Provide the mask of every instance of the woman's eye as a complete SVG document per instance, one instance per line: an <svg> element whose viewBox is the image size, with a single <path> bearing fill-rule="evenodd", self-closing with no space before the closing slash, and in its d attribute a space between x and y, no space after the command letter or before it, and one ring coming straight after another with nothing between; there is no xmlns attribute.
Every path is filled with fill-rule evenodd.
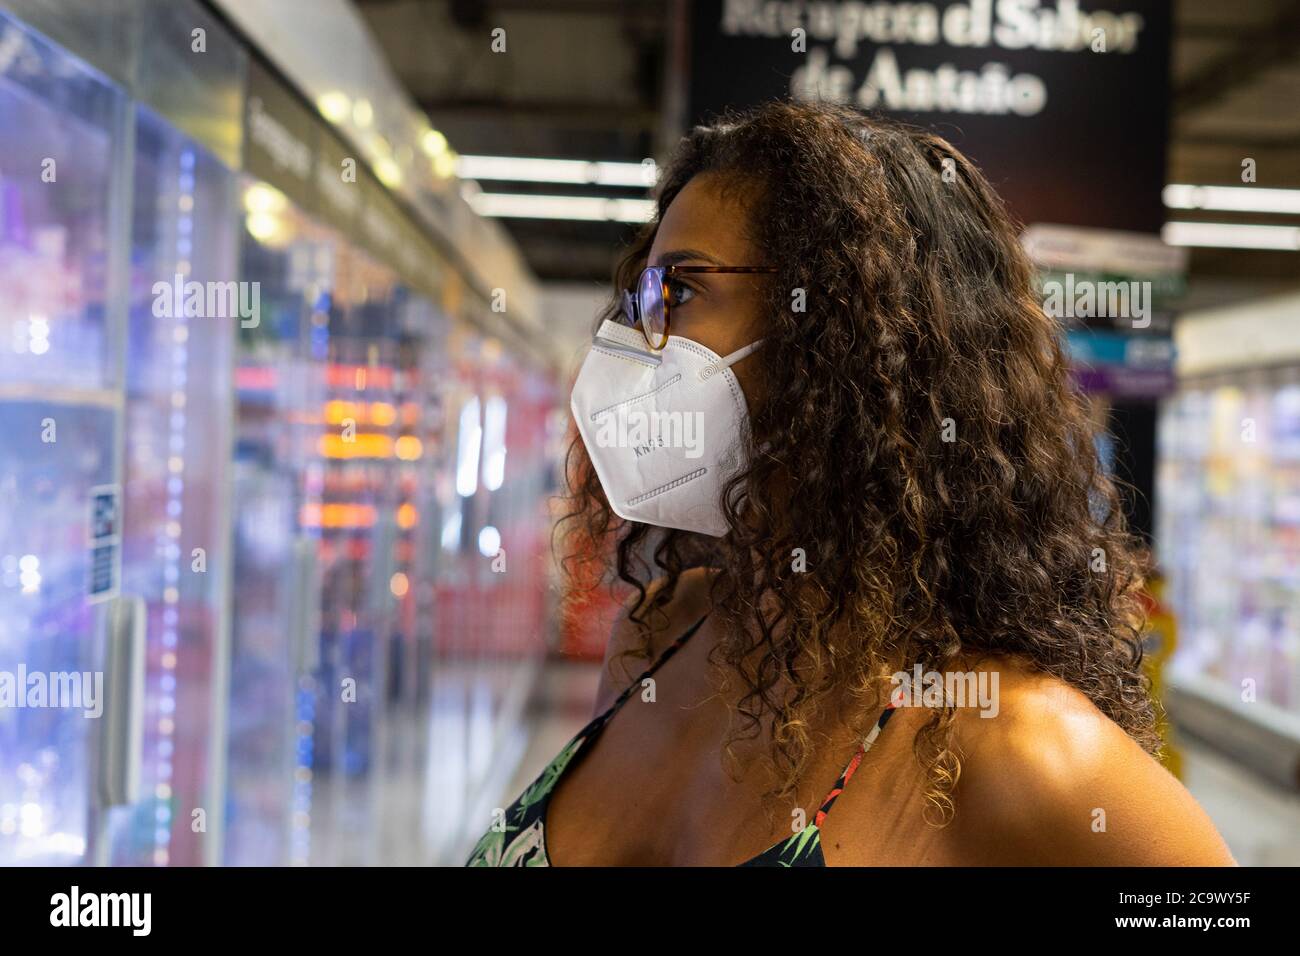
<svg viewBox="0 0 1300 956"><path fill-rule="evenodd" d="M676 307L684 304L689 301L695 295L695 291L679 279L671 279L668 284L670 297L670 305Z"/></svg>

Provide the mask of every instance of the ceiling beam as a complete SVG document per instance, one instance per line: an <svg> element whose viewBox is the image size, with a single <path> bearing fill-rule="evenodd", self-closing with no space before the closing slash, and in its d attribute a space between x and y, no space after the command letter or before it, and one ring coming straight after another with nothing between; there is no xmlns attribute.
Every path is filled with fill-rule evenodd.
<svg viewBox="0 0 1300 956"><path fill-rule="evenodd" d="M582 101L503 99L499 97L468 97L458 95L446 97L418 96L416 105L432 117L481 118L505 122L540 122L570 127L607 129L611 127L637 131L654 129L659 120L659 109L638 104L598 103Z"/></svg>
<svg viewBox="0 0 1300 956"><path fill-rule="evenodd" d="M1184 145L1192 147L1213 147L1237 149L1248 147L1266 149L1300 149L1300 136L1293 134L1283 134L1279 136L1252 134L1186 133L1175 132L1171 139L1172 145Z"/></svg>
<svg viewBox="0 0 1300 956"><path fill-rule="evenodd" d="M557 14L561 15L600 16L657 25L664 15L660 4L638 0L544 0L544 6L537 0L352 0L358 8L379 8L399 5L436 7L444 10L455 5L476 18L490 18L492 14L509 12L548 15Z"/></svg>
<svg viewBox="0 0 1300 956"><path fill-rule="evenodd" d="M1231 90L1252 81L1269 69L1295 57L1300 50L1300 0L1289 0L1282 5L1271 23L1239 35L1229 50L1221 56L1212 58L1174 91L1173 104L1175 117L1199 109L1220 99Z"/></svg>

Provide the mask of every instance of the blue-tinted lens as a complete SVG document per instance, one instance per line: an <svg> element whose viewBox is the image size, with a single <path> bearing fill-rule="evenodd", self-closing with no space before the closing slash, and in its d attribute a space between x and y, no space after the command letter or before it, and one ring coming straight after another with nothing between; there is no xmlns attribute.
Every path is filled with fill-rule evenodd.
<svg viewBox="0 0 1300 956"><path fill-rule="evenodd" d="M623 290L622 295L622 309L619 318L622 323L630 327L634 328L638 327L639 323L636 312L636 301L632 294L627 290Z"/></svg>
<svg viewBox="0 0 1300 956"><path fill-rule="evenodd" d="M657 349L662 348L666 342L666 317L663 295L663 283L664 271L662 267L649 267L642 274L638 290L638 299L637 303L640 323L644 334L651 347Z"/></svg>

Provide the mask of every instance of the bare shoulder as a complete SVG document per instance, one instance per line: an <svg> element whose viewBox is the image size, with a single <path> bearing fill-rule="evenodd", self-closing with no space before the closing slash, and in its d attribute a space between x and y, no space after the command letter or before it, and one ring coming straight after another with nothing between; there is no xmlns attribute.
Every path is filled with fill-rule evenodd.
<svg viewBox="0 0 1300 956"><path fill-rule="evenodd" d="M962 837L972 843L978 861L995 865L1186 866L1236 865L1231 853L1208 817L1184 786L1076 687L1006 658L985 659L975 670L989 672L995 707L960 709L953 737L963 761L955 798Z"/></svg>
<svg viewBox="0 0 1300 956"><path fill-rule="evenodd" d="M636 595L630 597L614 619L601 668L601 674L593 713L599 714L609 707L637 673L635 669L647 667L669 644L705 614L709 605L708 589L715 570L707 568L694 568L683 572L679 578L672 598L663 610L665 615L652 615L652 640L648 657L632 656L620 657L624 651L639 649L641 641L641 630L628 616L636 602ZM647 586L647 597L656 594L665 582L666 578L657 578Z"/></svg>

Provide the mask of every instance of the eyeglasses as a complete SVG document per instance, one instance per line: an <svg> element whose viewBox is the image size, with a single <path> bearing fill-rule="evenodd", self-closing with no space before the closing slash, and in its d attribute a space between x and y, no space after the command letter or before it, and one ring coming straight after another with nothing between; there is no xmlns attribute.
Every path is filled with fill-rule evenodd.
<svg viewBox="0 0 1300 956"><path fill-rule="evenodd" d="M671 265L667 266L649 266L641 272L635 293L625 289L622 294L622 316L625 324L634 328L639 326L651 350L659 351L666 345L669 334L670 308L670 295L669 284L674 275L685 273L775 273L779 271L776 267L729 266L692 266Z"/></svg>

